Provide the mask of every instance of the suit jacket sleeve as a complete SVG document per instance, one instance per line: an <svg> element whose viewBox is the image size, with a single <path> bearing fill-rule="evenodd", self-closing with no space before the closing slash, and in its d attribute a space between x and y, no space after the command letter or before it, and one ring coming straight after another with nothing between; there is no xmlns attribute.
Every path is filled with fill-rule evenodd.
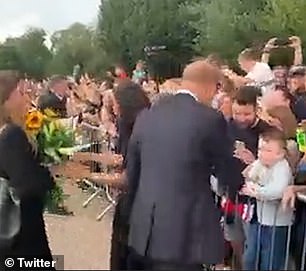
<svg viewBox="0 0 306 271"><path fill-rule="evenodd" d="M129 204L129 208L131 208L137 191L140 177L141 165L140 146L141 148L141 134L140 134L142 126L141 119L143 118L138 117L136 121L129 141L126 159L126 173L128 185Z"/></svg>
<svg viewBox="0 0 306 271"><path fill-rule="evenodd" d="M46 194L52 188L54 184L48 169L41 166L34 154L33 149L29 142L25 133L22 129L15 125L11 125L4 130L1 140L1 151L6 154L1 158L1 162L5 176L2 176L8 178L10 185L16 190L16 194L22 199L37 197L43 198Z"/></svg>
<svg viewBox="0 0 306 271"><path fill-rule="evenodd" d="M221 114L217 114L210 126L212 127L210 134L210 139L208 145L209 149L209 153L212 160L212 165L214 169L214 173L218 179L218 184L226 190L231 198L231 199L235 199L236 193L240 189L242 182L241 172L238 169L235 162L235 158L233 156L234 147L230 138L229 135L226 121Z"/></svg>

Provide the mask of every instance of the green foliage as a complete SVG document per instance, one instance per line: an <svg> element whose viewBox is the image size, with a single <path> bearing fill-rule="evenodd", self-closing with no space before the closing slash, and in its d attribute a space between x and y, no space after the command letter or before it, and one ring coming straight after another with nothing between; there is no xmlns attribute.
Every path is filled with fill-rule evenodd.
<svg viewBox="0 0 306 271"><path fill-rule="evenodd" d="M55 32L51 38L52 46L51 50L53 54L53 58L49 66L49 73L52 74L55 70L57 73L72 74L73 66L80 63L83 64L85 71L89 70L92 72L98 71L99 67L99 63L96 61L99 51L98 47L96 45L95 35L95 31L84 25L79 23L75 23L67 29Z"/></svg>
<svg viewBox="0 0 306 271"><path fill-rule="evenodd" d="M85 71L99 76L112 65L119 63L132 70L137 60L144 59L149 63L149 68L159 72L162 76L167 77L179 75L183 65L195 56L206 56L214 52L236 65L237 54L244 48L252 46L260 50L269 38L274 37L286 38L292 35L298 35L306 43L306 0L175 0L102 0L98 12L98 21L96 29L77 23L65 29L55 32L51 37L52 46L49 50L46 46L46 34L43 29L31 28L20 38L11 38L0 45L0 69L13 69L17 68L32 77L39 78L57 73L71 75L74 65L82 63ZM273 64L287 64L292 63L292 50L282 50L271 58ZM144 46L163 45L167 46L167 50L158 54L148 57L144 54Z"/></svg>
<svg viewBox="0 0 306 271"><path fill-rule="evenodd" d="M166 51L150 58L148 62L156 63L155 70L163 70L162 73L167 74L172 65L177 65L185 62L191 58L194 54L193 49L193 39L196 33L194 29L188 24L189 18L189 13L185 12L185 6L192 1L172 0L173 1L159 0L150 1L144 0L132 0L128 1L116 0L104 0L100 7L98 30L98 36L101 46L105 52L108 52L108 60L109 64L119 62L130 68L132 68L137 60L145 58L144 49L145 46L164 45L168 48Z"/></svg>
<svg viewBox="0 0 306 271"><path fill-rule="evenodd" d="M65 198L64 191L62 186L63 180L59 179L55 179L55 184L53 188L47 195L45 202L45 209L50 213L56 213L63 207Z"/></svg>
<svg viewBox="0 0 306 271"><path fill-rule="evenodd" d="M51 53L45 44L46 40L45 41L46 34L43 29L34 28L30 28L25 34L18 38L11 38L6 40L2 47L10 48L10 53L7 57L6 63L9 62L12 69L17 69L26 74L30 77L41 79L45 76L45 70L47 63L51 60L52 56ZM0 68L4 69L7 67L1 65Z"/></svg>
<svg viewBox="0 0 306 271"><path fill-rule="evenodd" d="M65 160L65 156L60 151L61 148L72 148L75 144L75 139L73 130L64 128L64 126L58 125L53 121L44 124L41 130L36 137L37 139L38 150L43 163L47 164L54 163L61 163Z"/></svg>

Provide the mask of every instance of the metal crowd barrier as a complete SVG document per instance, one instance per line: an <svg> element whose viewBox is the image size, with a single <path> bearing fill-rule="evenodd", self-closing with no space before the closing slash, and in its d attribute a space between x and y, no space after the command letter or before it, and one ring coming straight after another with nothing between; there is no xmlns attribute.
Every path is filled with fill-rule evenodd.
<svg viewBox="0 0 306 271"><path fill-rule="evenodd" d="M89 179L85 179L81 180L94 192L82 204L83 208L88 207L91 202L97 197L101 197L108 202L107 206L97 215L96 220L99 221L110 211L111 211L117 202L116 197L116 192L118 192L109 186L110 185L99 184ZM85 131L84 139L89 138L89 142L85 143L92 143L91 148L89 151L95 153L99 153L108 152L112 150L111 137L105 138L101 137L101 128L86 123L82 125L85 128L84 133ZM91 161L91 172L101 172L108 173L108 167L101 165L103 164Z"/></svg>
<svg viewBox="0 0 306 271"><path fill-rule="evenodd" d="M241 219L241 209L239 209L240 199L240 195L237 195L234 205L235 210L229 214L226 209L222 214L222 224L223 228L231 225L238 228L239 223L243 224L243 232L245 239L243 243L244 248L244 252L242 256L242 269L245 270L305 270L306 250L306 194L299 193L297 199L297 206L294 210L294 219L291 225L279 227L275 225L281 207L282 209L281 200L270 201L269 203L273 202L275 207L275 211L270 218L274 224L268 227L257 223L250 224L250 222L246 222ZM262 221L264 213L264 208L269 208L265 205L268 201L264 201L261 209L257 203L257 208L258 219ZM254 265L251 269L247 267L246 263L250 256L254 261ZM281 269L276 269L277 263L282 263ZM279 234L285 236L285 239L279 239ZM228 217L234 218L231 222L227 222ZM251 235L252 231L250 227L256 228ZM264 247L269 248L269 250L263 251ZM250 200L247 205L250 206ZM235 265L233 261L231 265ZM256 236L253 235L255 231ZM284 253L283 257L280 256ZM248 254L252 252L254 254Z"/></svg>

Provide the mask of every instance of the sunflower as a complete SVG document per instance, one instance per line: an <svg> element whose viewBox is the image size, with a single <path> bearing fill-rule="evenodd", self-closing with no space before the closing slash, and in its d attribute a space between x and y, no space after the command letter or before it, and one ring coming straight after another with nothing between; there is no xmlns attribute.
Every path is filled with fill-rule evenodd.
<svg viewBox="0 0 306 271"><path fill-rule="evenodd" d="M35 131L40 129L41 128L43 124L44 118L43 114L38 111L32 111L28 113L26 117L26 129L29 130Z"/></svg>

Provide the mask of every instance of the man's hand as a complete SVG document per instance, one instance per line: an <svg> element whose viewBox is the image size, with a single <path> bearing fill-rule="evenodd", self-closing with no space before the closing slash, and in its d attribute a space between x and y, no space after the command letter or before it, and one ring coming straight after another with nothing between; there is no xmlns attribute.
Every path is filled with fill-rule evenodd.
<svg viewBox="0 0 306 271"><path fill-rule="evenodd" d="M255 161L255 157L251 151L245 148L245 149L238 150L237 148L234 153L234 157L235 157L240 160L247 165L249 165Z"/></svg>
<svg viewBox="0 0 306 271"><path fill-rule="evenodd" d="M295 50L300 49L301 49L301 44L302 46L301 39L297 36L293 36L288 39L291 41L291 44L288 46L294 48Z"/></svg>
<svg viewBox="0 0 306 271"><path fill-rule="evenodd" d="M278 38L274 37L270 39L266 44L264 48L265 51L269 51L276 48L278 47L276 46L275 43L277 39Z"/></svg>
<svg viewBox="0 0 306 271"><path fill-rule="evenodd" d="M284 194L283 192L282 205L283 209L294 208L295 204L295 202L297 194L296 187L294 186L290 186L285 190Z"/></svg>

